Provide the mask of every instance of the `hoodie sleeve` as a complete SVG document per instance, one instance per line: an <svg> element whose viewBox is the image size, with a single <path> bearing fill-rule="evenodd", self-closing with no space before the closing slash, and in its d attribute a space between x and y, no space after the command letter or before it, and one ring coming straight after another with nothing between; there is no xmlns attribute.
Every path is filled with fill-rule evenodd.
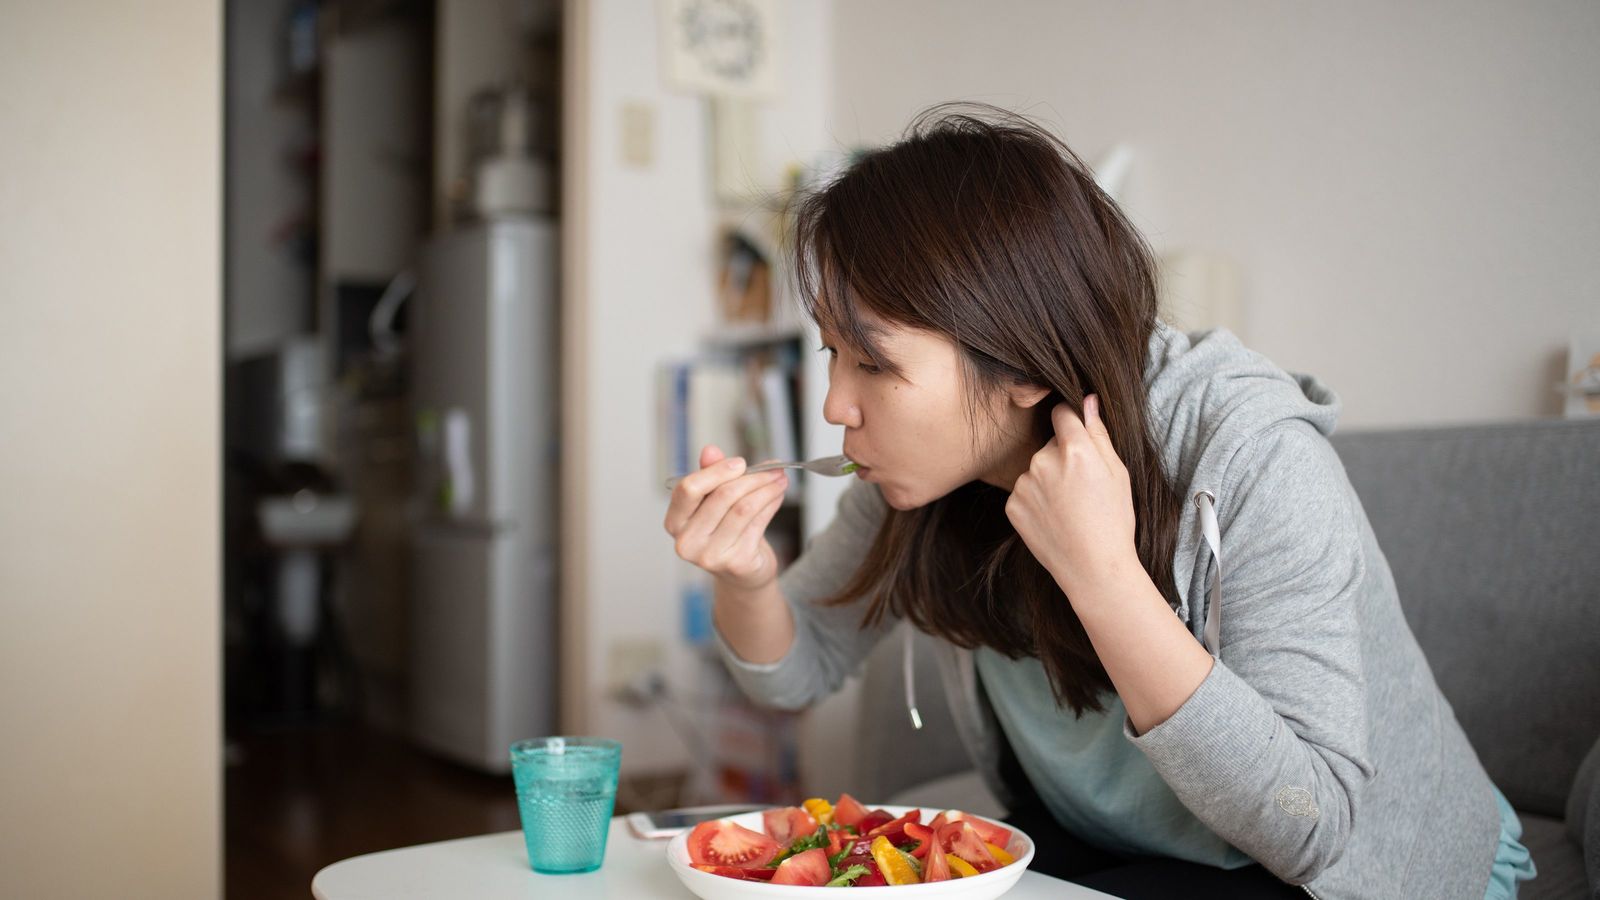
<svg viewBox="0 0 1600 900"><path fill-rule="evenodd" d="M1336 453L1322 434L1299 420L1270 428L1242 448L1229 467L1218 503L1223 564L1220 657L1193 695L1166 721L1137 737L1125 720L1124 733L1146 756L1187 807L1212 830L1285 881L1303 885L1342 857L1365 785L1371 778L1357 602L1366 572L1359 506Z"/></svg>
<svg viewBox="0 0 1600 900"><path fill-rule="evenodd" d="M802 709L836 691L859 667L879 640L895 626L899 619L887 613L878 625L862 628L862 620L870 601L866 597L845 606L822 606L814 602L837 593L856 572L871 547L888 508L876 486L858 481L842 495L834 521L814 538L779 578L780 592L791 610L796 635L786 655L774 663L758 664L741 659L718 631L715 638L724 660L737 685L755 702L780 709Z"/></svg>

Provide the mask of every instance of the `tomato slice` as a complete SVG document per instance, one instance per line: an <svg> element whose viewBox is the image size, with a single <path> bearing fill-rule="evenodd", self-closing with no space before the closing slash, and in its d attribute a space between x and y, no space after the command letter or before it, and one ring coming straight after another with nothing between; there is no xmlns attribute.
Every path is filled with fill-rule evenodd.
<svg viewBox="0 0 1600 900"><path fill-rule="evenodd" d="M818 824L812 816L804 810L797 807L770 808L763 812L763 826L766 833L782 847L786 847L797 838L808 836L816 831Z"/></svg>
<svg viewBox="0 0 1600 900"><path fill-rule="evenodd" d="M856 826L867 814L866 809L853 797L845 792L834 806L833 818L836 823L843 825Z"/></svg>
<svg viewBox="0 0 1600 900"><path fill-rule="evenodd" d="M947 821L964 821L970 824L984 842L1004 849L1008 844L1011 836L1011 830L978 816L956 810L952 810L940 815L947 815Z"/></svg>
<svg viewBox="0 0 1600 900"><path fill-rule="evenodd" d="M964 860L980 873L998 868L999 864L976 832L967 821L946 822L935 834L935 843L944 850Z"/></svg>
<svg viewBox="0 0 1600 900"><path fill-rule="evenodd" d="M921 882L925 883L948 880L952 878L951 869L944 853L940 852L935 852L927 855L923 863ZM927 845L925 844L920 849L926 849Z"/></svg>
<svg viewBox="0 0 1600 900"><path fill-rule="evenodd" d="M770 837L725 820L714 820L697 824L688 836L687 847L693 865L729 866L743 868L755 868L765 866L780 850L779 844Z"/></svg>
<svg viewBox="0 0 1600 900"><path fill-rule="evenodd" d="M820 848L813 848L785 859L777 868L772 879L773 884L820 886L824 885L830 880L831 870L826 853Z"/></svg>
<svg viewBox="0 0 1600 900"><path fill-rule="evenodd" d="M709 874L749 881L769 881L774 877L775 869L767 868L743 868L728 866L702 865L694 865L693 867Z"/></svg>
<svg viewBox="0 0 1600 900"><path fill-rule="evenodd" d="M933 833L933 829L915 822L911 822L904 825L905 838L919 842L918 846L911 852L914 857L921 859L928 853Z"/></svg>

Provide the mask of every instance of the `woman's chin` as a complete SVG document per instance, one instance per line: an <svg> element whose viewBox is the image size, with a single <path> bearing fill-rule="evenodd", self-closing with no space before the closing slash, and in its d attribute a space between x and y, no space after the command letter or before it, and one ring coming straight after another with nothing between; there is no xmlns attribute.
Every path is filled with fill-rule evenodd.
<svg viewBox="0 0 1600 900"><path fill-rule="evenodd" d="M898 511L909 511L920 507L928 503L927 499L907 492L897 486L883 482L878 482L880 493L887 505Z"/></svg>

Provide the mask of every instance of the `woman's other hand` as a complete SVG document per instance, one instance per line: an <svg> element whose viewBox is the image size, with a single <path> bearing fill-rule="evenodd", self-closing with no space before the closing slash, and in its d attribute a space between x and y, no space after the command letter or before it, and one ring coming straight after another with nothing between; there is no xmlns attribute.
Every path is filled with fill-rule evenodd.
<svg viewBox="0 0 1600 900"><path fill-rule="evenodd" d="M676 554L733 587L748 591L764 587L777 577L777 559L763 533L782 503L789 480L783 470L745 475L746 462L740 457L727 458L718 447L707 445L700 454L700 470L684 477L674 488L664 523L665 530L675 539Z"/></svg>
<svg viewBox="0 0 1600 900"><path fill-rule="evenodd" d="M1135 539L1135 521L1129 475L1113 446L1098 409L1099 396L1091 394L1085 398L1083 419L1065 402L1051 410L1055 436L1032 457L1028 471L1018 478L1005 507L1007 516L1032 553L1072 598L1074 586L1089 587L1119 576L1129 564L1139 568Z"/></svg>

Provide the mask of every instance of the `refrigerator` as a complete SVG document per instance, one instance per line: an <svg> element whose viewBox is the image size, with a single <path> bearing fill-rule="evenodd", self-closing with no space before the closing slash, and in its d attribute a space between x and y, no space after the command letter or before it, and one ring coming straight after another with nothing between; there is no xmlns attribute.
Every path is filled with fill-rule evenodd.
<svg viewBox="0 0 1600 900"><path fill-rule="evenodd" d="M413 739L428 750L473 767L498 773L509 771L508 747L513 741L557 732L557 540L558 405L557 228L554 218L498 219L456 228L430 239L423 248L408 332L419 467L412 557L414 590L411 623L411 724Z"/></svg>

